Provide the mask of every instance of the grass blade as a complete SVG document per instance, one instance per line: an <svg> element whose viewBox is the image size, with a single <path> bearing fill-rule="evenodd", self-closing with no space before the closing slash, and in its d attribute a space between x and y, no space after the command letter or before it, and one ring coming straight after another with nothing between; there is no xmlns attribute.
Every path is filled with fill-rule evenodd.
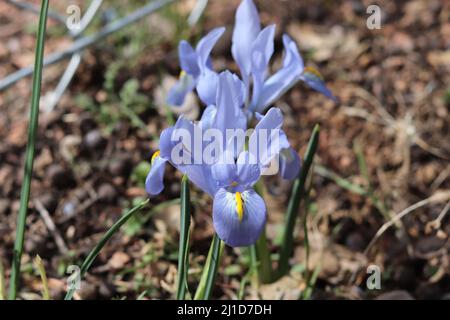
<svg viewBox="0 0 450 320"><path fill-rule="evenodd" d="M37 34L37 42L35 54L35 61L33 81L30 120L28 130L28 140L26 150L24 173L24 179L21 191L19 212L17 220L16 233L13 258L10 281L9 294L9 299L16 300L20 277L21 258L23 251L25 228L29 199L35 152L35 143L38 125L39 107L43 62L45 34L49 0L43 0L41 6L38 31Z"/></svg>
<svg viewBox="0 0 450 320"><path fill-rule="evenodd" d="M224 242L220 240L216 233L212 241L206 261L205 267L202 274L197 290L194 297L194 300L207 300L210 298L214 285L215 279L217 272L220 259L222 253L224 248Z"/></svg>
<svg viewBox="0 0 450 320"><path fill-rule="evenodd" d="M48 283L47 277L44 265L43 266L43 262L40 256L38 255L37 255L34 261L35 264L39 272L41 279L43 288L42 289L42 295L44 300L50 300L50 296L49 292Z"/></svg>
<svg viewBox="0 0 450 320"><path fill-rule="evenodd" d="M187 176L185 175L182 180L181 193L181 206L180 229L179 254L178 259L178 267L177 290L177 300L184 300L185 298L187 278L189 264L188 261L189 238L190 220L190 211L191 207L190 198L189 182Z"/></svg>
<svg viewBox="0 0 450 320"><path fill-rule="evenodd" d="M303 245L305 253L304 262L305 268L304 273L304 277L306 280L307 284L309 284L311 279L310 270L309 272L310 250L309 235L308 226L307 221L308 223L308 218L310 207L310 200L309 195L312 185L312 174L311 174L307 180L307 190L304 197L304 204L305 202L304 208L305 210L301 220L302 220L302 224L304 235L304 241ZM314 172L314 166L311 170L311 172Z"/></svg>
<svg viewBox="0 0 450 320"><path fill-rule="evenodd" d="M319 165L318 165L314 168L315 173L325 178L329 179L333 181L339 186L351 192L362 196L366 196L367 194L367 190L363 187L348 180L342 177L336 173L330 170L323 166Z"/></svg>
<svg viewBox="0 0 450 320"><path fill-rule="evenodd" d="M308 300L311 298L313 291L315 285L319 274L321 269L320 266L317 266L314 271L311 277L308 279L307 286L303 292L302 291L301 296L300 298L303 300Z"/></svg>
<svg viewBox="0 0 450 320"><path fill-rule="evenodd" d="M289 265L288 260L292 253L294 229L298 212L302 198L305 196L305 183L315 155L318 145L320 129L319 125L316 125L313 130L304 158L301 170L298 177L294 183L292 192L288 206L284 231L282 243L278 268L278 277L285 275L289 270Z"/></svg>
<svg viewBox="0 0 450 320"><path fill-rule="evenodd" d="M4 268L2 259L0 257L0 300L5 300L6 298L5 280Z"/></svg>
<svg viewBox="0 0 450 320"><path fill-rule="evenodd" d="M127 221L135 214L141 210L149 203L149 198L131 209L126 213L107 231L98 243L91 251L85 259L80 269L80 277L83 277L101 250L107 242ZM73 296L75 289L71 287L68 291L65 297L65 300L71 300Z"/></svg>

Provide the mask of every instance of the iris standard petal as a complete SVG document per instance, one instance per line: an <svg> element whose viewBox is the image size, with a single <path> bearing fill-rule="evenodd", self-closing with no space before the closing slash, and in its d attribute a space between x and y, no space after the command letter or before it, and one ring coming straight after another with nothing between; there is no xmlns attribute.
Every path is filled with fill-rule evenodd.
<svg viewBox="0 0 450 320"><path fill-rule="evenodd" d="M175 127L171 127L164 129L161 133L160 137L159 146L160 154L162 158L169 159L170 157L171 151L174 144L174 141L171 139L174 128Z"/></svg>
<svg viewBox="0 0 450 320"><path fill-rule="evenodd" d="M246 129L247 123L245 115L240 104L242 101L241 91L242 87L239 83L237 77L228 71L224 71L219 75L219 79L217 91L216 104L218 109L215 121L215 127L225 133L227 129Z"/></svg>
<svg viewBox="0 0 450 320"><path fill-rule="evenodd" d="M261 169L267 166L274 157L277 156L282 149L291 147L285 134L281 129L283 121L283 116L279 108L271 108L256 126L254 132L250 135L249 142L249 152L258 159L258 163Z"/></svg>
<svg viewBox="0 0 450 320"><path fill-rule="evenodd" d="M232 185L234 181L235 183L236 177L236 164L234 163L217 163L213 165L212 164L211 170L212 174L212 178L217 181L218 188L219 187L224 187Z"/></svg>
<svg viewBox="0 0 450 320"><path fill-rule="evenodd" d="M181 69L195 78L199 76L200 70L198 66L198 57L196 52L188 42L184 40L179 42L178 50L179 56Z"/></svg>
<svg viewBox="0 0 450 320"><path fill-rule="evenodd" d="M248 246L254 244L259 237L264 227L266 220L266 208L263 199L252 189L239 193L238 200L236 193L227 192L225 189L219 189L214 197L213 208L213 221L215 229L219 237L229 246L236 247ZM241 219L238 213L238 210L242 210Z"/></svg>
<svg viewBox="0 0 450 320"><path fill-rule="evenodd" d="M219 188L216 183L212 177L211 171L211 167L207 165L198 165L192 164L190 165L181 165L175 166L178 170L187 175L190 181L196 185L199 188L211 196L215 194Z"/></svg>
<svg viewBox="0 0 450 320"><path fill-rule="evenodd" d="M247 118L241 106L242 99L240 95L242 92L242 84L238 78L229 71L220 73L219 78L216 102L217 108L217 115L216 115L213 127L221 131L223 135L223 140L222 142L223 150L228 150L233 153L233 158L235 158L242 149L245 142L245 134L247 127Z"/></svg>
<svg viewBox="0 0 450 320"><path fill-rule="evenodd" d="M251 68L253 80L252 104L257 104L264 82L266 75L269 62L273 54L274 50L274 43L275 25L271 25L263 29L258 35L252 46L252 68Z"/></svg>
<svg viewBox="0 0 450 320"><path fill-rule="evenodd" d="M157 155L152 161L151 168L146 178L145 184L146 192L150 195L156 195L162 192L164 188L163 180L165 167L167 160Z"/></svg>
<svg viewBox="0 0 450 320"><path fill-rule="evenodd" d="M283 61L283 67L270 77L267 80L264 84L263 88L257 102L251 106L251 110L259 112L263 112L265 108L269 106L294 85L300 78L304 68L304 64L297 47L296 43L288 36L284 34L283 41L285 49L285 55Z"/></svg>
<svg viewBox="0 0 450 320"><path fill-rule="evenodd" d="M207 67L208 62L210 54L214 46L225 31L225 27L220 27L212 30L205 36L200 40L196 48L196 52L198 57L198 65L202 73Z"/></svg>
<svg viewBox="0 0 450 320"><path fill-rule="evenodd" d="M215 117L217 113L217 109L215 105L209 105L203 112L203 113L200 120L200 125L201 127L204 131L211 128L214 122Z"/></svg>
<svg viewBox="0 0 450 320"><path fill-rule="evenodd" d="M292 148L285 148L280 153L280 176L284 179L288 180L292 180L297 177L300 170L301 165L301 161L296 151Z"/></svg>
<svg viewBox="0 0 450 320"><path fill-rule="evenodd" d="M319 72L319 71L314 68L310 67L306 67L304 70L303 74L301 76L301 80L305 82L307 86L321 93L330 99L331 99L336 102L338 100L337 99L327 87L324 81L322 76Z"/></svg>
<svg viewBox="0 0 450 320"><path fill-rule="evenodd" d="M260 177L260 169L256 157L255 157L247 151L243 151L239 156L237 162L237 178L239 183L242 187L247 188L253 186L257 182Z"/></svg>
<svg viewBox="0 0 450 320"><path fill-rule="evenodd" d="M252 0L243 0L239 6L236 12L234 29L232 39L232 55L240 68L244 82L247 82L251 69L251 51L253 42L257 37L261 27L258 12Z"/></svg>
<svg viewBox="0 0 450 320"><path fill-rule="evenodd" d="M209 69L205 69L203 73L199 77L198 82L196 87L198 95L202 102L206 105L212 105L216 103L216 97L219 78L217 73Z"/></svg>
<svg viewBox="0 0 450 320"><path fill-rule="evenodd" d="M189 93L195 88L196 82L192 76L182 71L180 78L177 82L169 91L167 97L167 104L174 106L181 106L184 102L185 97Z"/></svg>
<svg viewBox="0 0 450 320"><path fill-rule="evenodd" d="M274 43L275 25L271 25L266 27L259 33L252 46L252 73L265 73L270 60L273 54L274 50Z"/></svg>

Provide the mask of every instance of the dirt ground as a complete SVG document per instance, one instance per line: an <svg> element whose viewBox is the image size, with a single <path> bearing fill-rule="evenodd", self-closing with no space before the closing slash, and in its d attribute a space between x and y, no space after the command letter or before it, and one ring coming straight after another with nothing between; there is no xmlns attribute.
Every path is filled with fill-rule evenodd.
<svg viewBox="0 0 450 320"><path fill-rule="evenodd" d="M226 248L213 297L217 299L255 298L274 299L297 299L306 286L303 275L306 268L317 276L311 292L311 299L450 299L449 217L450 179L450 2L437 0L387 1L282 1L256 0L263 25L277 23L275 67L279 66L282 52L281 36L285 31L297 41L306 64L318 68L339 100L336 104L299 83L277 103L285 115L285 129L293 146L303 155L312 129L317 122L322 128L311 184L311 197L301 213L308 212L308 231L311 254L306 264L303 232L297 224L292 273L273 284L256 287L251 283L243 287L249 263L245 249ZM81 65L59 104L51 111L43 110L40 116L36 158L25 244L21 299L41 299L41 280L32 260L38 255L43 259L53 299L61 299L65 293L68 265L78 265L105 232L126 209L146 198L143 182L161 130L169 125L172 116L161 103L161 95L179 71L176 47L181 38L195 43L202 34L216 26L227 25L227 31L213 52L214 66L239 71L231 59L230 44L234 13L239 1L210 0L203 19L193 28L184 23L193 1L181 1L150 16L84 51ZM178 244L180 174L171 168L167 170L164 193L152 199L149 209L141 213L108 242L83 281L76 298L89 299L161 299L174 298ZM8 276L10 267L22 178L32 79L25 78L0 94L0 256ZM2 0L0 4L0 78L33 63L37 15L19 10ZM189 285L192 292L198 281L213 232L210 199L197 189L192 189L193 209ZM274 178L267 178L268 234L272 252L276 256L291 184ZM98 30L111 16L122 16L140 5L135 1L107 1L102 17L94 21L91 32ZM49 20L46 54L69 47L72 40L57 22ZM44 69L43 95L55 87L68 62L61 62ZM373 3L381 8L381 28L370 30L366 24L366 8ZM370 289L367 285L373 270L381 272L381 289ZM64 13L67 2L50 3L52 9ZM199 113L197 100L193 99L189 107L193 116Z"/></svg>

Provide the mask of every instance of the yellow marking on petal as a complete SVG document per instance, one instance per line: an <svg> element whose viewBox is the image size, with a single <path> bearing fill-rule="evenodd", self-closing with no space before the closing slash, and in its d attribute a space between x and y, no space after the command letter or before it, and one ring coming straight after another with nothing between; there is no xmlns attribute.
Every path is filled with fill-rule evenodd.
<svg viewBox="0 0 450 320"><path fill-rule="evenodd" d="M151 163L152 165L155 160L160 154L160 150L156 150L158 151L155 151L151 158Z"/></svg>
<svg viewBox="0 0 450 320"><path fill-rule="evenodd" d="M240 192L236 192L235 194L236 202L236 208L238 216L240 222L242 222L243 217L244 213L244 209L243 200Z"/></svg>
<svg viewBox="0 0 450 320"><path fill-rule="evenodd" d="M181 70L179 77L180 78L184 78L182 77L186 76L186 72L183 70Z"/></svg>
<svg viewBox="0 0 450 320"><path fill-rule="evenodd" d="M308 66L306 68L305 66L304 72L306 72L314 75L320 79L321 80L323 80L324 79L320 72L316 69L314 67Z"/></svg>
<svg viewBox="0 0 450 320"><path fill-rule="evenodd" d="M238 183L235 181L234 180L231 184L232 187L234 187L238 186Z"/></svg>

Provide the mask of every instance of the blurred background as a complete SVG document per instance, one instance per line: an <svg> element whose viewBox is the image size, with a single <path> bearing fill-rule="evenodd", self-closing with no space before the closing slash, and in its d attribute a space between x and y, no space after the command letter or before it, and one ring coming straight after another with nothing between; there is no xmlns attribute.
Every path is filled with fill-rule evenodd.
<svg viewBox="0 0 450 320"><path fill-rule="evenodd" d="M340 102L336 104L299 83L277 103L285 115L284 127L294 147L303 156L313 125L321 124L321 137L311 182L311 196L300 212L306 213L311 254L306 264L304 248L304 232L297 225L292 273L273 284L254 286L248 276L249 262L246 249L226 248L213 298L297 299L307 288L311 299L450 299L449 221L450 179L450 2L435 0L387 1L353 1L255 0L263 25L277 23L276 54L272 61L274 70L280 65L282 54L281 35L286 32L298 43L306 65L317 67ZM40 299L42 283L33 260L38 254L42 259L48 276L51 298L60 299L65 294L68 265L79 265L92 247L123 212L147 197L143 187L151 156L157 147L160 130L170 125L179 112L165 104L165 94L179 74L177 46L181 38L194 43L211 28L226 25L227 31L212 53L215 70L229 69L239 72L230 55L231 36L238 0L208 0L205 10L195 0L181 0L171 4L155 1L161 7L133 23L122 20L128 15L148 9L150 1L110 0L91 5L91 1L62 0L50 2L45 53L58 61L44 68L36 157L25 245L21 299ZM178 245L180 174L171 168L167 170L165 192L151 200L151 206L131 220L106 246L83 281L76 297L84 299L174 299ZM0 0L0 258L7 277L9 273L22 178L31 91L31 77L19 77L33 64L38 16L32 10L39 7L40 1ZM210 198L193 187L193 217L191 241L189 282L194 286L198 281L213 232ZM277 254L291 184L269 176L266 180L269 219L267 230L273 256ZM67 20L77 14L78 7L81 16L91 11L93 19L86 28L67 29ZM204 108L195 96L189 96L182 110L196 120ZM126 26L85 44L87 38L99 35L116 21L125 22ZM380 288L367 287L369 276L380 271ZM378 5L379 21L366 11L369 5ZM314 274L312 283L306 285L303 274L306 269ZM84 45L77 54L76 45Z"/></svg>

